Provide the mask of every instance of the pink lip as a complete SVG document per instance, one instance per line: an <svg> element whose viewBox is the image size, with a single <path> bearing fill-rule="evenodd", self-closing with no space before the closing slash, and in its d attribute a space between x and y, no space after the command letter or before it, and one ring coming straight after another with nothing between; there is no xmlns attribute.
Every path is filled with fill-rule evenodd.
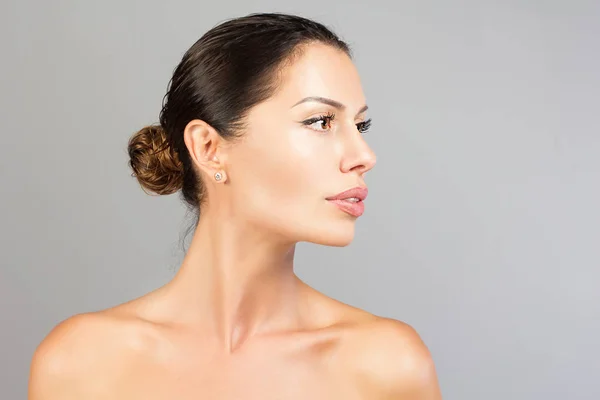
<svg viewBox="0 0 600 400"><path fill-rule="evenodd" d="M368 194L368 189L365 187L356 187L345 191L334 196L328 197L327 200L341 200L350 198L355 197L362 201L365 200Z"/></svg>
<svg viewBox="0 0 600 400"><path fill-rule="evenodd" d="M348 190L331 197L328 197L327 200L335 204L342 210L352 215L357 217L361 216L364 212L364 205L363 200L365 200L369 190L365 187L357 187L352 189ZM353 197L358 199L359 201L355 202L351 202L344 199L354 198Z"/></svg>

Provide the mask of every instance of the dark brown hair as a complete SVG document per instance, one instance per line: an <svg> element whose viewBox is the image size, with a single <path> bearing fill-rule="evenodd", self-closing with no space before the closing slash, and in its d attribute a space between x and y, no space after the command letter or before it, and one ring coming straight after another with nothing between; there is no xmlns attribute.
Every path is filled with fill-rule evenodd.
<svg viewBox="0 0 600 400"><path fill-rule="evenodd" d="M225 21L205 33L185 54L173 72L159 117L159 124L148 126L133 134L128 143L129 164L144 191L161 195L174 193L181 189L181 194L184 201L199 217L201 204L205 196L204 186L193 164L184 142L183 132L187 124L194 119L201 119L213 127L224 138L233 139L243 134L245 116L252 107L272 96L278 85L277 74L286 62L293 62L294 56L301 54L303 44L318 42L333 46L351 56L351 51L348 45L323 24L298 16L279 13L257 13Z"/></svg>

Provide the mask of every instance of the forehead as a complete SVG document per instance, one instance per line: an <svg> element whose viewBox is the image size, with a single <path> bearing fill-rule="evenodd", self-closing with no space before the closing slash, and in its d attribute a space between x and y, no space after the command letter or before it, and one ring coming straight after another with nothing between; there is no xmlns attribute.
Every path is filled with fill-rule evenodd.
<svg viewBox="0 0 600 400"><path fill-rule="evenodd" d="M304 45L299 56L294 57L292 62L284 67L280 76L280 85L275 97L279 100L293 104L304 97L315 96L327 97L347 105L350 112L363 106L365 101L360 79L357 69L348 55L342 51L331 46L319 43Z"/></svg>

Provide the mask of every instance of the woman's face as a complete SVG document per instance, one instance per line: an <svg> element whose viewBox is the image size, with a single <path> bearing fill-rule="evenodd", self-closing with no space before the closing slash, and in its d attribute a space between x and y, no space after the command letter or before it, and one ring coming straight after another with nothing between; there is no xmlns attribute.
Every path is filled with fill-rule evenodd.
<svg viewBox="0 0 600 400"><path fill-rule="evenodd" d="M228 150L226 167L230 196L229 200L237 217L243 218L263 230L273 232L288 241L304 241L335 246L346 246L353 239L356 217L326 198L355 187L366 187L364 176L375 164L377 158L365 141L361 129L365 128L366 115L365 100L358 73L350 58L338 49L322 44L310 44L296 61L283 71L281 87L270 99L254 107L248 115L246 137ZM307 100L307 98L320 98L325 100Z"/></svg>

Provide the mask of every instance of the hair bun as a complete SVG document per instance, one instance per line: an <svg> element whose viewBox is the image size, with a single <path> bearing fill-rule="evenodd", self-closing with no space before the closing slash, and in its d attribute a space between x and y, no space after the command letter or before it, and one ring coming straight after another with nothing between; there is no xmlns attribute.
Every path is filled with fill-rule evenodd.
<svg viewBox="0 0 600 400"><path fill-rule="evenodd" d="M143 128L131 136L128 144L129 164L133 171L132 176L136 177L138 181L146 193L150 192L160 195L166 195L171 194L181 189L183 182L183 167L176 152L170 145L165 130L159 125L151 125Z"/></svg>

